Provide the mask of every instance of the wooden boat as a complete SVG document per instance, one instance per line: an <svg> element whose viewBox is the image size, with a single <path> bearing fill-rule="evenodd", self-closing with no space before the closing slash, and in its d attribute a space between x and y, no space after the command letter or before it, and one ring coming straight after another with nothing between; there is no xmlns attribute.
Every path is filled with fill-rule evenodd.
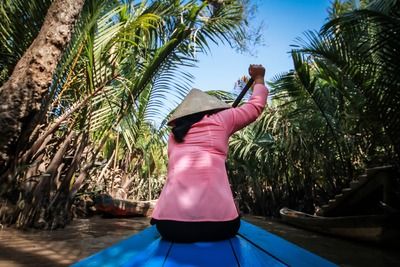
<svg viewBox="0 0 400 267"><path fill-rule="evenodd" d="M110 217L121 217L144 216L150 216L155 206L156 200L146 201L133 201L121 199L112 198L111 196L107 195L99 195L94 200L94 204L96 211Z"/></svg>
<svg viewBox="0 0 400 267"><path fill-rule="evenodd" d="M155 266L173 266L177 267L182 266L203 266L207 267L218 266L271 266L324 267L336 266L336 265L275 235L268 232L247 222L242 220L239 233L236 237L226 240L214 242L182 243L169 242L161 239L158 232L154 226L148 228L141 232L72 265L72 267L107 266L144 266L148 267Z"/></svg>
<svg viewBox="0 0 400 267"><path fill-rule="evenodd" d="M295 226L310 230L342 237L351 238L365 241L384 242L396 242L400 236L400 211L393 207L398 207L398 199L393 189L394 178L398 176L395 167L389 165L366 169L365 173L359 176L356 180L351 182L349 187L344 189L326 204L317 209L316 215L312 215L293 210L286 208L279 210L283 221Z"/></svg>
<svg viewBox="0 0 400 267"><path fill-rule="evenodd" d="M331 217L327 217L312 215L282 207L280 214L283 221L295 226L310 230L342 237L351 238L365 241L384 242L388 242L398 240L400 237L400 215L396 214L386 215L365 215L353 216Z"/></svg>

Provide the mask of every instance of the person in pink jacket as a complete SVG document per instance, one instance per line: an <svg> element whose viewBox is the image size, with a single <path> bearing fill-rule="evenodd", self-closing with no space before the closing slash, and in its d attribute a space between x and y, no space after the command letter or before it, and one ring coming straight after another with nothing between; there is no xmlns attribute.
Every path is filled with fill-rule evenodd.
<svg viewBox="0 0 400 267"><path fill-rule="evenodd" d="M240 220L230 187L225 166L228 150L228 140L231 135L256 120L265 107L268 91L264 84L265 68L260 65L250 65L249 73L255 82L252 95L248 102L236 108L232 108L224 102L197 89L192 89L172 115L167 125L173 126L168 142L168 156L169 160L167 180L158 200L152 215L151 224L155 224L162 237L167 240L178 242L189 242L223 240L235 236L240 226Z"/></svg>

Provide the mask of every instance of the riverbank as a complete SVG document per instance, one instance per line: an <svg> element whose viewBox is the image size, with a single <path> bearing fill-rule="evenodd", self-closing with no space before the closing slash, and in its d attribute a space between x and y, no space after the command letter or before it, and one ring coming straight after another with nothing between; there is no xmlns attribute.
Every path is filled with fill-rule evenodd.
<svg viewBox="0 0 400 267"><path fill-rule="evenodd" d="M53 231L20 231L10 228L3 228L0 232L0 267L50 267L67 266L141 230L149 226L149 218L107 219L99 217L93 217L89 219L78 219L66 228ZM269 231L342 266L372 266L376 267L393 266L400 266L400 249L384 248L317 234L289 226L281 223L277 220L265 219L261 217L246 216L245 219Z"/></svg>

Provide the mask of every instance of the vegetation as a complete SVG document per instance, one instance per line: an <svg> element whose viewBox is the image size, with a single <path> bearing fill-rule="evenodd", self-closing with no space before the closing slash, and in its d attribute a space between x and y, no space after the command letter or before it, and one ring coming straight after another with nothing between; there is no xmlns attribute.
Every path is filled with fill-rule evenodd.
<svg viewBox="0 0 400 267"><path fill-rule="evenodd" d="M272 104L257 123L234 136L231 142L230 175L234 181L234 187L243 205L244 210L267 215L275 215L283 205L311 213L353 180L366 168L381 165L393 165L399 168L400 151L399 146L400 82L398 72L400 68L398 44L400 44L399 1L370 1L334 1L330 13L330 19L322 28L320 32L307 32L292 51L294 69L275 78L271 85ZM397 193L399 198L399 181L397 181Z"/></svg>

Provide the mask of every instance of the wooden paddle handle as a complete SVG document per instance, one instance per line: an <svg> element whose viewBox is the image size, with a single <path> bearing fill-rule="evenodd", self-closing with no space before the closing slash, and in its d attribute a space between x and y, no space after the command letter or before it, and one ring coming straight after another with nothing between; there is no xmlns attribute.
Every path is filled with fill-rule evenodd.
<svg viewBox="0 0 400 267"><path fill-rule="evenodd" d="M249 80L244 87L241 92L232 105L232 107L236 108L244 96L247 92L254 82L253 78L250 78Z"/></svg>

